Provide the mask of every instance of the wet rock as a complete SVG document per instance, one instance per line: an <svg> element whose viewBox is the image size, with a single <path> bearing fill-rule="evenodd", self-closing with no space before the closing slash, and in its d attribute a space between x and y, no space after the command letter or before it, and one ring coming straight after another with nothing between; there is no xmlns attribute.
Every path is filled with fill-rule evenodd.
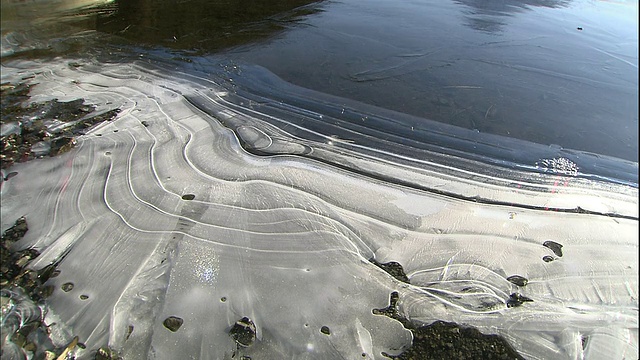
<svg viewBox="0 0 640 360"><path fill-rule="evenodd" d="M133 333L134 327L133 325L129 325L127 329L127 334L126 332L125 340L128 340L132 333Z"/></svg>
<svg viewBox="0 0 640 360"><path fill-rule="evenodd" d="M169 330L173 332L175 332L181 327L183 323L183 319L175 316L170 316L163 321L163 325Z"/></svg>
<svg viewBox="0 0 640 360"><path fill-rule="evenodd" d="M3 233L1 239L0 265L1 275L0 303L2 312L2 318L0 331L3 335L2 352L2 358L24 358L24 353L33 354L33 359L63 359L68 357L61 355L66 351L71 351L55 346L49 336L49 330L43 321L43 311L39 305L41 301L51 295L53 291L53 286L44 284L48 278L52 277L56 273L55 265L50 265L39 271L30 270L26 267L31 261L39 256L39 252L34 249L14 250L13 245L23 237L29 229L25 217L20 217L14 225Z"/></svg>
<svg viewBox="0 0 640 360"><path fill-rule="evenodd" d="M65 292L69 292L70 291L74 288L74 284L70 282L68 282L61 285L61 289Z"/></svg>
<svg viewBox="0 0 640 360"><path fill-rule="evenodd" d="M122 357L114 350L110 349L110 348L105 346L98 349L94 358L96 360L122 360Z"/></svg>
<svg viewBox="0 0 640 360"><path fill-rule="evenodd" d="M96 108L92 105L84 105L84 99L61 102L55 99L44 103L33 103L26 106L22 106L29 98L29 85L22 85L2 84L2 136L0 136L0 168L7 169L15 163L28 161L37 157L59 155L71 149L75 144L74 135L85 134L87 129L101 122L109 121L116 117L120 110L115 109L90 117L89 116Z"/></svg>
<svg viewBox="0 0 640 360"><path fill-rule="evenodd" d="M84 99L79 99L63 102L54 99L45 103L41 111L41 118L54 119L64 122L68 122L76 120L94 111L95 107L91 105L84 105Z"/></svg>
<svg viewBox="0 0 640 360"><path fill-rule="evenodd" d="M523 287L527 285L528 281L528 279L523 277L519 275L513 275L509 277L508 276L507 280L512 283L518 286Z"/></svg>
<svg viewBox="0 0 640 360"><path fill-rule="evenodd" d="M42 283L46 282L49 278L55 277L58 273L59 275L59 271L56 270L56 266L55 264L51 264L37 271L38 277Z"/></svg>
<svg viewBox="0 0 640 360"><path fill-rule="evenodd" d="M46 299L52 295L54 291L54 287L51 285L46 285L48 286L43 286L38 288L35 292L36 298Z"/></svg>
<svg viewBox="0 0 640 360"><path fill-rule="evenodd" d="M20 239L25 235L28 230L28 226L25 217L20 217L14 224L14 225L5 231L2 235L2 239L3 243L6 241L10 242L14 242Z"/></svg>
<svg viewBox="0 0 640 360"><path fill-rule="evenodd" d="M56 156L64 153L69 151L76 145L76 141L74 137L67 136L64 136L53 139L51 143L49 155L52 156Z"/></svg>
<svg viewBox="0 0 640 360"><path fill-rule="evenodd" d="M186 194L182 196L182 199L185 200L189 201L195 199L195 195L193 194Z"/></svg>
<svg viewBox="0 0 640 360"><path fill-rule="evenodd" d="M243 318L237 321L232 327L229 332L230 336L234 339L239 346L246 347L251 346L255 342L256 338L256 328L254 323L247 317L243 317Z"/></svg>
<svg viewBox="0 0 640 360"><path fill-rule="evenodd" d="M563 256L562 249L563 245L560 244L556 242L550 240L543 242L543 246L544 246L552 250L556 256L561 257Z"/></svg>
<svg viewBox="0 0 640 360"><path fill-rule="evenodd" d="M330 328L326 326L322 326L320 330L320 332L326 335L330 335L331 334L330 329Z"/></svg>
<svg viewBox="0 0 640 360"><path fill-rule="evenodd" d="M15 222L15 224L4 232L0 240L0 284L2 288L15 286L23 288L29 295L35 296L34 299L39 301L38 291L41 287L43 282L39 280L37 272L32 270L26 269L27 264L40 255L36 249L13 250L13 244L18 241L25 235L28 230L26 219L22 217Z"/></svg>

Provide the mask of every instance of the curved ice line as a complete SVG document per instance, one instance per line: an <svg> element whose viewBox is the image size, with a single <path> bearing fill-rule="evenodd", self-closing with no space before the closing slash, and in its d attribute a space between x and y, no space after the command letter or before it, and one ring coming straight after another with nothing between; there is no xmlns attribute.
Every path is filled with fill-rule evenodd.
<svg viewBox="0 0 640 360"><path fill-rule="evenodd" d="M444 289L435 288L429 287L423 287L419 286L419 288L423 289L424 291L433 292L449 295L457 297L469 297L488 296L500 300L501 303L505 304L504 297L500 297L496 294L492 292L475 293L471 293L457 292Z"/></svg>
<svg viewBox="0 0 640 360"><path fill-rule="evenodd" d="M417 162L444 169L448 169L454 171L459 171L468 175L473 175L504 182L506 179L496 177L488 176L470 171L449 166L444 166L431 162L394 154L355 144L356 147L378 153L385 154L389 156ZM228 105L226 107L242 109L241 113L247 112L264 116L277 121L281 120L272 116L258 112L252 109L242 107L236 104L231 103L223 98L217 93L214 95L221 101L217 101L195 88L193 91L200 94L207 99L214 103L224 107L224 103ZM535 184L519 180L514 182L516 183L533 186L549 190L555 188L555 186L548 184ZM409 171L418 169L420 168L397 164L391 162L383 159L375 159L378 161L396 166L401 166ZM181 74L187 77L195 78L208 83L218 86L218 84L211 80L179 72ZM178 96L185 97L180 92L173 90L167 86L163 89L169 90ZM577 193L584 194L585 190L579 191L575 190L582 190L578 188L571 188L571 193ZM136 65L137 68L146 73L150 71L139 65ZM309 132L309 130L291 123L289 122L284 122L291 125ZM166 113L158 106L159 110L167 117ZM370 155L359 154L371 159ZM318 135L327 138L331 137L315 133ZM468 180L473 183L478 183L478 181L472 180ZM362 136L366 136L363 133L356 132ZM532 193L530 191L520 190L528 193ZM530 169L535 169L535 167L531 165ZM147 97L149 99L157 103L155 100ZM306 140L300 139L301 141L306 142ZM495 188L500 186L492 185ZM288 134L293 138L298 138ZM593 191L588 192L593 194ZM159 76L154 74L153 74L153 76Z"/></svg>
<svg viewBox="0 0 640 360"><path fill-rule="evenodd" d="M169 231L153 231L143 230L133 226L127 221L123 215L118 212L108 203L106 191L108 184L108 179L113 165L110 165L109 172L103 196L105 202L111 211L119 216L130 228L147 233L179 233L208 243L225 244L223 243L201 238L179 230ZM359 252L357 247L353 244L351 239L348 238L341 233L336 233L323 230L314 230L312 231L296 233L294 234L311 234L324 233L332 235L337 239L341 239L345 241L353 247L355 251L346 251L357 254L362 258L364 258ZM237 229L216 225L208 224L191 219L189 220L207 227L206 226L228 230L234 232L274 235L282 234L287 235L292 233L264 233L253 231ZM174 218L181 218L181 216L174 215L159 209L153 205L139 199L132 190L130 181L129 180L131 167L127 165L127 182L134 198L136 198L149 207L159 212ZM226 244L228 246L244 249L252 249L256 251L280 253L305 253L301 251L279 251L261 250L233 245ZM133 147L130 149L129 154L133 154ZM130 164L130 156L127 159L127 164ZM321 250L325 252L330 250Z"/></svg>
<svg viewBox="0 0 640 360"><path fill-rule="evenodd" d="M497 278L503 279L505 283L509 283L503 276L492 270L482 265L474 263L472 264L448 264L444 266L426 269L416 270L406 275L410 278L416 275L424 273L437 272L441 273L445 268L461 268L465 266L472 267L477 267L483 270L493 274ZM494 237L496 236L490 235L483 235L489 237Z"/></svg>
<svg viewBox="0 0 640 360"><path fill-rule="evenodd" d="M50 239L55 228L59 228L59 225L55 223L57 222L57 215L59 211L61 199L66 189L68 183L74 180L74 168L73 163L75 160L75 158L67 160L71 163L69 174L67 179L60 179L61 182L59 188L58 186L59 191L57 193L56 200L55 204L53 208L53 218L50 224L49 229L46 234L43 238L43 241ZM78 150L83 147L82 141L77 148ZM79 211L80 216L84 219L81 212ZM82 186L79 193L78 191L78 198L82 189ZM78 205L78 211L79 207Z"/></svg>
<svg viewBox="0 0 640 360"><path fill-rule="evenodd" d="M444 165L416 158L413 158L353 143L345 143L345 147L353 147L396 158L427 165L439 169L448 170L478 177L496 180L503 182L515 183L535 187L543 188L549 190L557 187L551 184L538 184L527 182L522 180L514 181L510 181L506 179L495 177L451 166ZM216 93L215 95L220 101L215 100L209 96L195 89L193 90L214 103L224 107L224 102L229 107L236 109L241 113L247 112L260 115L266 117L278 122L285 123L293 127L315 134L328 140L334 140L329 136L315 132L290 122L284 121L268 114L263 113L229 102ZM360 156L390 165L404 168L410 170L424 170L420 168L392 162L383 158L376 158L361 152L355 152ZM310 142L310 140L303 139L293 135L281 129L281 127L276 127L292 138L304 142ZM534 165L527 166L523 164L519 165L530 170L537 169ZM351 131L363 137L371 137L359 132ZM481 183L477 180L467 180L472 183ZM493 188L499 188L498 185L489 184ZM436 170L425 170L429 172L439 172ZM580 188L570 188L574 191ZM578 193L587 193L584 190ZM586 174L578 173L578 175L588 175ZM284 156L279 154L274 156ZM519 191L527 191L521 189ZM257 120L261 122L264 120ZM450 175L447 177L454 177ZM485 183L484 186L489 185Z"/></svg>
<svg viewBox="0 0 640 360"><path fill-rule="evenodd" d="M471 310L464 307L451 302L428 291L417 287L418 292L420 292L437 300L443 303L453 307L463 312L475 314L488 314L499 313L503 312L506 308L506 303L501 298L501 303L505 304L505 308L496 309L492 309L484 311Z"/></svg>
<svg viewBox="0 0 640 360"><path fill-rule="evenodd" d="M128 185L129 192L133 198L147 207L160 213L176 219L187 218L194 223L201 225L205 227L209 227L227 230L235 232L247 233L259 235L275 235L298 234L326 233L336 235L340 238L342 238L349 243L353 242L341 233L335 233L322 230L317 230L293 233L276 233L260 232L253 230L240 229L214 224L210 224L189 218L182 215L174 214L161 209L154 205L146 201L141 199L137 196L130 180L131 178L131 156L135 150L136 144L135 138L129 133L126 134L133 139L133 146L130 148L126 163L127 172L127 177L126 181ZM352 244L355 248L357 248L356 246Z"/></svg>
<svg viewBox="0 0 640 360"><path fill-rule="evenodd" d="M267 250L241 246L226 243L203 238L195 236L177 229L170 231L157 231L141 229L130 224L125 217L113 208L109 203L106 196L106 185L103 193L103 200L111 212L120 218L123 223L127 225L131 229L142 233L151 234L160 234L164 235L169 234L179 234L202 243L218 245L224 247L262 253L280 253L293 254L314 253L337 252L345 252L357 256L360 260L364 259L361 254L343 248L335 249L311 250L299 251ZM108 178L112 169L112 165L110 164L109 170L106 176ZM333 233L324 232L329 234L336 235Z"/></svg>
<svg viewBox="0 0 640 360"><path fill-rule="evenodd" d="M449 283L453 284L458 283L470 283L477 287L482 288L494 293L502 293L506 298L508 294L498 287L493 284L479 280L475 279L458 279L454 280L437 281L431 281L426 285L411 284L415 286L427 289L431 289L439 291L445 291L438 288L430 288L428 285L432 285L437 283L438 284L445 284ZM477 293L463 293L466 294L479 294Z"/></svg>
<svg viewBox="0 0 640 360"><path fill-rule="evenodd" d="M133 146L129 153L127 161L127 183L129 184L130 192L134 198L148 206L150 208L170 216L178 217L184 217L184 216L171 213L161 209L150 203L141 199L136 193L130 180L131 178L131 160L136 147L138 146L136 140L131 134L126 132L133 141ZM274 233L265 233L253 231L230 228L219 225L209 224L191 219L192 222L206 226L218 227L225 229L260 234L276 234ZM178 123L160 109L159 104L152 99L168 121L172 121L182 128L188 133L189 139L184 147L188 146L191 138L191 131ZM340 223L341 226L345 228L345 230L361 242L366 248L370 249L360 238L347 227ZM177 194L167 191L161 183L154 167L154 177L156 181L168 194L172 194L179 198ZM350 239L349 239L340 232L341 236L345 238L353 247L357 249ZM189 161L184 150L183 152L183 157L193 168L193 164ZM198 171L200 174L212 179L217 179L206 173ZM314 214L314 215L321 216L332 222L337 220L323 216L325 215ZM290 208L293 210L301 211L313 214L313 213L297 208ZM152 147L157 143L155 136L149 132L154 139ZM273 182L268 182L266 183L281 185ZM267 209L264 211L272 211L272 209ZM309 232L301 232L298 234L307 233ZM334 230L337 229L334 223ZM291 190L291 188L286 188L287 190ZM317 233L317 230L312 231Z"/></svg>

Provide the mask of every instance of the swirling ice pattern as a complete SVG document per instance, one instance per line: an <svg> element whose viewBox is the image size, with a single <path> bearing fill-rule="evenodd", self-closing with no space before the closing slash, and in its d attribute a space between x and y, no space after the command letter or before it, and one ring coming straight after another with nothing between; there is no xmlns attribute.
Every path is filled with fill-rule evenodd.
<svg viewBox="0 0 640 360"><path fill-rule="evenodd" d="M60 276L50 280L58 288L69 281L75 284L72 292L54 291L46 320L60 324L51 328L60 343L77 334L88 349L78 355L86 359L92 350L107 343L128 358L230 358L237 348L227 330L244 315L256 324L258 342L241 353L263 359L383 358L382 352L396 354L411 343L411 333L395 320L372 313L372 309L387 307L391 291L400 292L399 310L410 319L427 322L437 320L454 321L503 335L527 359L636 358L638 351L638 219L548 211L504 205L474 203L371 178L306 157L286 154L304 154L308 150L331 152L331 144L272 136L275 131L252 111L227 103L228 90L211 79L167 73L145 64L82 64L71 67L63 60L46 63L15 61L2 67L3 82L33 76L32 101L85 99L105 111L118 106L122 111L116 120L102 124L79 138L77 148L61 156L14 165L19 175L2 185L2 229L24 214L30 219L30 229L21 244L35 246L43 252L32 266L38 269L59 260ZM276 156L256 156L245 152L234 132L221 124L232 118L246 121L239 134L260 150L278 141L291 148ZM542 205L566 196L583 199L590 194L567 190L538 195L531 191L510 189L506 193ZM371 257L380 262L397 261L403 265L412 284L401 283L368 261ZM368 168L401 176L412 171L364 156L352 158L353 163L367 163ZM554 253L542 245L547 239L563 243L564 255L549 263L541 259ZM218 114L205 113L186 99L205 95ZM162 327L162 319L176 315L185 321L175 334ZM516 291L534 301L508 309L505 300ZM447 178L443 186L467 192L469 182ZM612 195L616 204L637 203L637 189L629 195ZM521 289L505 279L514 273L530 279ZM331 329L330 336L319 331L324 325ZM593 201L606 197L596 192Z"/></svg>

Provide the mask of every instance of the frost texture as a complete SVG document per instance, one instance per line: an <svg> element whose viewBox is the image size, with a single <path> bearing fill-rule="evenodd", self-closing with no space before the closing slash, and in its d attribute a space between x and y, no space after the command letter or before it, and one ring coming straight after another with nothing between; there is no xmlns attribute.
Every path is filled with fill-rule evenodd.
<svg viewBox="0 0 640 360"><path fill-rule="evenodd" d="M62 61L2 63L2 82L33 76L32 101L85 99L100 111L120 107L120 116L78 137L78 146L67 154L12 166L18 175L2 184L2 226L4 230L23 214L33 220L21 246L36 246L43 254L33 265L37 269L59 260L60 276L49 280L58 289L67 282L75 284L71 292L54 291L46 319L59 324L51 329L62 344L77 335L87 348L78 352L79 359L92 358L91 350L108 344L127 358L196 358L229 359L234 354L263 359L330 359L383 358L382 353L397 354L411 343L411 334L397 321L371 312L387 306L392 290L400 293L399 309L407 318L428 323L439 319L472 325L487 333L501 333L527 359L637 358L638 348L638 246L637 189L614 191L607 185L580 179L557 192L535 190L552 186L539 174L536 181L509 187L500 178L476 173L457 177L455 168L437 170L437 164L391 161L391 157L360 146L358 135L324 134L315 137L293 136L288 131L294 125L304 129L304 123L276 126L274 112L233 98L233 91L219 79L168 71L139 63L70 65ZM239 348L228 332L244 316L254 323L256 340L251 346ZM369 261L373 257L380 263L395 261L403 265L411 284L401 283ZM551 203L557 208L581 207L625 216L616 217L542 210ZM563 256L547 263L541 259L554 253L541 244L550 239L563 245ZM578 171L558 159L540 163L557 171ZM474 196L528 206L495 205L465 200ZM515 292L534 301L510 308L506 303ZM162 322L172 316L184 321L173 333ZM517 274L529 280L522 288L506 278ZM288 115L313 116L303 108L290 107ZM424 189L443 189L460 197L445 196Z"/></svg>
<svg viewBox="0 0 640 360"><path fill-rule="evenodd" d="M574 176L578 174L579 169L577 165L569 159L560 157L560 158L547 159L543 159L535 163L537 167L554 174L557 174Z"/></svg>

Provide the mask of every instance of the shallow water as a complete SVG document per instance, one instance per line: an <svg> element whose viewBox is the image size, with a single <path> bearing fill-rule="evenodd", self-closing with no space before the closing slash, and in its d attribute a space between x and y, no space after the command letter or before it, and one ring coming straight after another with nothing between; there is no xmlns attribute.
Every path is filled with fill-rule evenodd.
<svg viewBox="0 0 640 360"><path fill-rule="evenodd" d="M399 310L410 320L428 323L438 320L452 321L504 336L525 359L637 358L638 354L638 222L637 161L584 147L551 146L530 136L527 141L458 126L412 111L412 106L393 107L373 96L347 98L345 89L330 71L322 74L334 90L313 86L313 72L297 75L306 60L296 56L272 68L256 54L269 58L299 31L338 31L335 25L314 23L357 11L332 11L331 7L360 6L356 3L323 2L263 21L248 21L261 36L234 40L233 46L212 40L207 49L224 48L223 52L189 55L179 50L193 50L192 42L170 48L131 47L131 42L156 46L165 33L149 39L78 31L78 23L95 25L118 16L111 3L78 20L7 31L4 7L2 82L32 82L31 101L84 99L101 111L121 109L119 116L78 137L76 148L63 155L16 164L9 169L19 173L2 183L2 231L24 214L31 227L18 246L34 246L43 253L30 266L37 269L58 261L61 274L49 281L57 288L48 300L47 322L56 322L51 336L62 345L76 335L87 347L76 354L87 359L105 343L128 358L228 358L244 355L254 358L384 358L382 353L397 354L411 345L411 333L397 321L371 312L388 306L390 292L399 292ZM479 37L498 36L521 13L550 10L529 5L504 15L501 9L464 13L462 27ZM234 323L247 316L256 326L256 344L239 348L229 334ZM368 72L356 76L398 78L397 66L361 60ZM379 262L397 261L404 267L411 284L400 282L370 262L372 258ZM507 306L512 292L534 300L517 307ZM184 319L176 333L162 325L170 315ZM286 26L267 32L264 25L293 16ZM517 286L506 279L514 274L528 278L527 286ZM299 85L302 79L319 92L284 82L271 72ZM338 73L354 63L328 56L346 67L328 66ZM460 3L445 3L439 14L450 14ZM489 25L477 19L505 19L502 26ZM629 81L613 77L606 83L614 87ZM41 35L47 25L57 37L52 39ZM385 88L385 79L362 82ZM379 20L383 11L374 6L372 17ZM544 244L549 240L562 244L562 250ZM70 292L60 290L66 283L74 283ZM405 94L396 86L392 96ZM117 21L108 32L118 33ZM614 122L607 129L624 126Z"/></svg>

